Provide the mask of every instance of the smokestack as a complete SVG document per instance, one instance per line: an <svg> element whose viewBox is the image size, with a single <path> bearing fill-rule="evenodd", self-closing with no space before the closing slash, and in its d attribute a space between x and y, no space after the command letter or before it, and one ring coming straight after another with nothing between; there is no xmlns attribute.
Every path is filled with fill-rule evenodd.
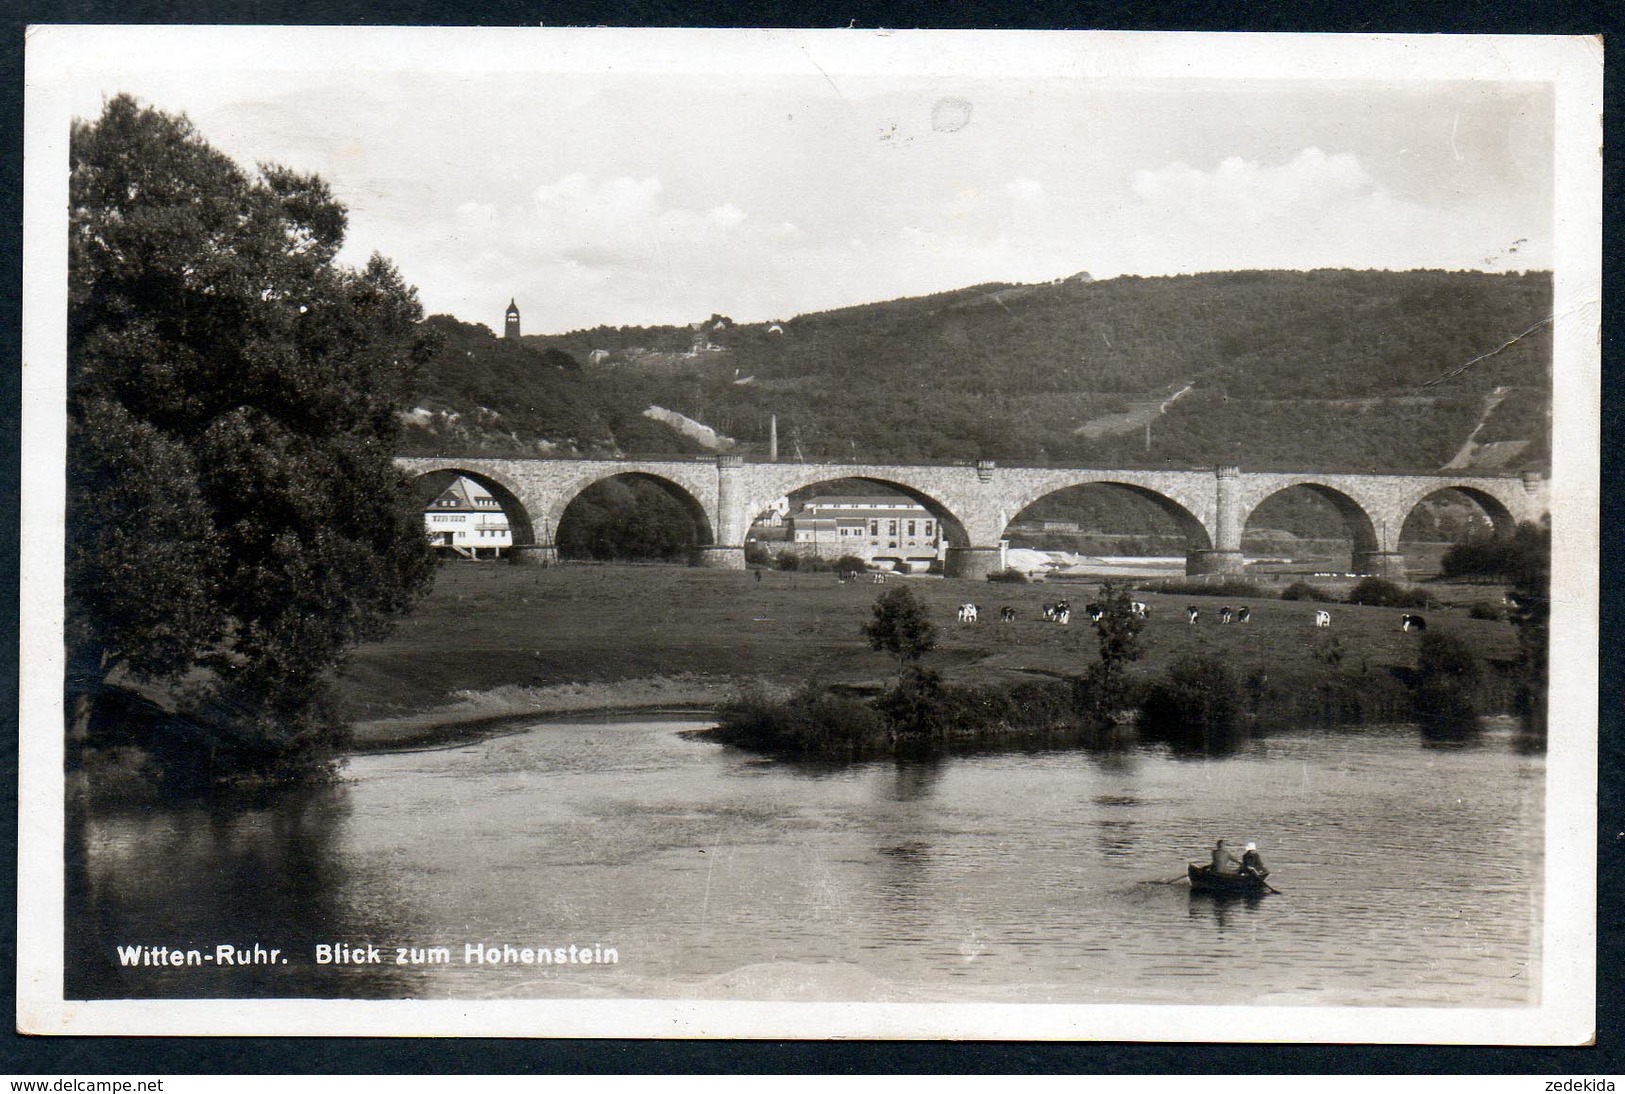
<svg viewBox="0 0 1625 1094"><path fill-rule="evenodd" d="M769 458L770 462L777 462L778 456L778 440L776 414L770 417L769 452Z"/></svg>

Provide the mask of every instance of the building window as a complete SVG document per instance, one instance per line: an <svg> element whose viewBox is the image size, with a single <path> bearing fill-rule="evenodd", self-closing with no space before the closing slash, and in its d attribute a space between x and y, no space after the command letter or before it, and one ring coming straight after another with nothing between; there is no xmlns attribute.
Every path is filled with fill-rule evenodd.
<svg viewBox="0 0 1625 1094"><path fill-rule="evenodd" d="M872 537L878 537L880 533L879 530L879 522L876 518L869 521L869 535Z"/></svg>
<svg viewBox="0 0 1625 1094"><path fill-rule="evenodd" d="M909 520L907 523L907 535L912 538L916 536L916 520Z"/></svg>
<svg viewBox="0 0 1625 1094"><path fill-rule="evenodd" d="M896 536L898 533L898 525L899 523L897 519L890 519L888 522L888 536Z"/></svg>
<svg viewBox="0 0 1625 1094"><path fill-rule="evenodd" d="M924 523L924 536L927 538L931 538L933 534L932 525L932 521L927 519Z"/></svg>

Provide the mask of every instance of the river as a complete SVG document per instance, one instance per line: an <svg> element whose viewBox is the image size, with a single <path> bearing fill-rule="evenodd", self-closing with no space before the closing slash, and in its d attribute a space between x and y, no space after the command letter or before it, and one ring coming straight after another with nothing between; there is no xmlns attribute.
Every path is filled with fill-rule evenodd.
<svg viewBox="0 0 1625 1094"><path fill-rule="evenodd" d="M933 761L832 766L767 760L694 735L695 721L627 718L546 723L452 748L352 757L341 782L249 808L97 809L72 827L82 869L70 870L66 997L650 998L1332 1005L1532 1006L1539 1003L1544 757L1524 751L1504 725L1454 747L1429 745L1409 726L1271 736L1223 757L1181 757L1163 746L960 755ZM1170 882L1218 836L1259 842L1279 895L1218 899ZM126 963L135 946L172 950L183 964ZM352 961L318 963L322 945ZM233 965L216 964L217 946L232 946Z"/></svg>

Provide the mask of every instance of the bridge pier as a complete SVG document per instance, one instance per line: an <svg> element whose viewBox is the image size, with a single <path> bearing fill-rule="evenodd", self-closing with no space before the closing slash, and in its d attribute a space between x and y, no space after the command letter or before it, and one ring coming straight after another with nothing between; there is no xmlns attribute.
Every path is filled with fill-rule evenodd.
<svg viewBox="0 0 1625 1094"><path fill-rule="evenodd" d="M950 546L945 549L944 572L945 577L985 580L989 575L1007 568L1006 553L1008 541L1001 541L995 546L974 546L958 547Z"/></svg>
<svg viewBox="0 0 1625 1094"><path fill-rule="evenodd" d="M696 554L696 562L700 567L743 571L747 568L743 546L707 545L698 548Z"/></svg>
<svg viewBox="0 0 1625 1094"><path fill-rule="evenodd" d="M1369 550L1357 550L1353 557L1353 573L1375 576L1395 580L1404 580L1407 576L1405 556L1399 551Z"/></svg>
<svg viewBox="0 0 1625 1094"><path fill-rule="evenodd" d="M557 546L551 543L539 544L514 545L508 548L510 563L517 566L545 566L555 564L559 561Z"/></svg>
<svg viewBox="0 0 1625 1094"><path fill-rule="evenodd" d="M1198 576L1216 574L1237 574L1245 572L1245 560L1240 549L1204 549L1187 551L1186 572L1187 576Z"/></svg>

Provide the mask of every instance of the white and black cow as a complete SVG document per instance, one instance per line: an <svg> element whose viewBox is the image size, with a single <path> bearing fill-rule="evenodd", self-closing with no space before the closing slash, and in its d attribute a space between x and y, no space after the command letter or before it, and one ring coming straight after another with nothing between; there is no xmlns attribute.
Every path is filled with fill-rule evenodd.
<svg viewBox="0 0 1625 1094"><path fill-rule="evenodd" d="M1425 618L1418 614L1403 614L1401 621L1401 629L1405 632L1422 632L1426 630L1427 626Z"/></svg>
<svg viewBox="0 0 1625 1094"><path fill-rule="evenodd" d="M1131 602L1130 609L1132 615L1143 620L1149 619L1150 613L1149 606L1143 602L1136 601Z"/></svg>
<svg viewBox="0 0 1625 1094"><path fill-rule="evenodd" d="M958 613L958 622L963 623L974 623L978 622L979 616L979 609L977 605L973 603L964 603L959 606Z"/></svg>
<svg viewBox="0 0 1625 1094"><path fill-rule="evenodd" d="M1017 612L1015 608L1010 606L1003 606L1000 612L1000 623L1014 623L1017 618Z"/></svg>
<svg viewBox="0 0 1625 1094"><path fill-rule="evenodd" d="M1317 628L1329 628L1331 625L1331 616L1328 610L1316 610L1314 623Z"/></svg>
<svg viewBox="0 0 1625 1094"><path fill-rule="evenodd" d="M1237 610L1236 619L1238 623L1244 624L1249 622L1251 615L1250 608L1246 606L1242 606Z"/></svg>
<svg viewBox="0 0 1625 1094"><path fill-rule="evenodd" d="M1234 615L1233 610L1229 605L1220 606L1219 613L1219 622L1222 624L1232 624Z"/></svg>
<svg viewBox="0 0 1625 1094"><path fill-rule="evenodd" d="M1201 612L1197 606L1191 605L1185 609L1188 623L1193 625L1197 623Z"/></svg>
<svg viewBox="0 0 1625 1094"><path fill-rule="evenodd" d="M1091 621L1098 623L1103 617L1105 613L1104 607L1100 604L1091 602L1086 605L1085 609Z"/></svg>

